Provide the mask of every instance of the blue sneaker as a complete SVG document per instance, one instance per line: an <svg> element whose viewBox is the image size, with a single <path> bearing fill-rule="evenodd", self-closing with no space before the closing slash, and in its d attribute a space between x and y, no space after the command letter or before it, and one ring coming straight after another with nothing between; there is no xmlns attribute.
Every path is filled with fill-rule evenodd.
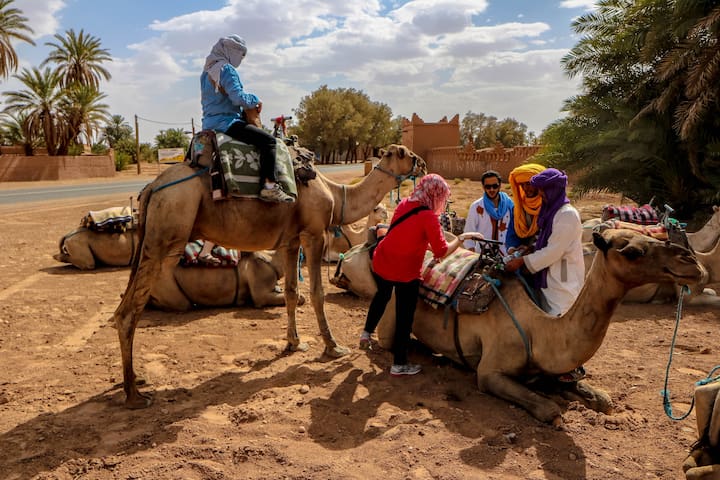
<svg viewBox="0 0 720 480"><path fill-rule="evenodd" d="M420 365L416 364L406 364L400 365L394 364L391 368L390 373L392 376L396 376L415 375L421 372L422 369Z"/></svg>

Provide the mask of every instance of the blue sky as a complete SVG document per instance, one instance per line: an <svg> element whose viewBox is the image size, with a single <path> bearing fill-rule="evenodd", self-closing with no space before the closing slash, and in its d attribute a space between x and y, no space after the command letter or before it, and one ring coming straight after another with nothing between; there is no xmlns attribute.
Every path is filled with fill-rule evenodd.
<svg viewBox="0 0 720 480"><path fill-rule="evenodd" d="M245 37L250 51L238 70L247 90L258 95L263 101L265 121L280 114L291 115L302 99L323 85L361 89L373 100L388 104L395 115L410 117L415 112L428 123L470 111L502 118L513 117L538 134L550 123L560 117L563 101L577 93L579 80L565 76L559 61L578 40L569 26L572 20L593 8L593 0L359 0L344 2L333 0L127 0L115 3L93 0L15 0L14 6L23 11L35 33L36 46L16 45L22 67L39 66L49 50L44 44L71 28L98 37L114 59L107 67L113 78L101 86L112 114L120 114L132 125L137 114L141 141L152 142L159 129L201 127L199 77L205 57L219 37L234 33ZM12 78L1 82L0 91L16 90L21 86Z"/></svg>

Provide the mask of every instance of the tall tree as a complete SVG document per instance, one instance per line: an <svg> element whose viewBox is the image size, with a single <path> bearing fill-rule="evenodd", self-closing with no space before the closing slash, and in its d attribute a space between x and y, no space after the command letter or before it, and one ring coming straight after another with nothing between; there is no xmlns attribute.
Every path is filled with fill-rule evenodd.
<svg viewBox="0 0 720 480"><path fill-rule="evenodd" d="M74 30L70 29L62 36L58 34L53 35L58 42L47 42L44 44L53 48L40 66L50 63L56 64L62 77L64 87L74 84L87 85L98 89L101 78L109 80L112 74L103 66L104 62L112 61L109 51L102 48L100 39L85 33L82 29L77 35Z"/></svg>
<svg viewBox="0 0 720 480"><path fill-rule="evenodd" d="M26 34L34 31L27 25L27 18L23 16L21 10L10 6L15 0L0 0L0 77L7 78L11 72L16 72L18 65L18 57L12 43L13 40L19 40L35 45L34 41Z"/></svg>
<svg viewBox="0 0 720 480"><path fill-rule="evenodd" d="M460 132L462 144L472 143L476 149L492 147L499 143L506 147L511 147L528 144L529 138L526 125L512 118L506 118L500 121L495 116L488 116L483 113L475 113L468 111L462 119Z"/></svg>
<svg viewBox="0 0 720 480"><path fill-rule="evenodd" d="M127 138L131 139L134 132L132 127L126 122L123 116L115 114L111 116L108 120L103 130L103 138L107 143L110 148L115 148L116 144L120 141Z"/></svg>
<svg viewBox="0 0 720 480"><path fill-rule="evenodd" d="M30 130L35 134L43 135L49 155L56 155L60 128L58 121L58 107L65 93L61 86L61 77L58 71L47 68L41 70L36 67L31 70L25 69L19 74L13 75L27 88L17 91L2 92L7 104L5 111L12 114L27 114Z"/></svg>
<svg viewBox="0 0 720 480"><path fill-rule="evenodd" d="M108 119L108 105L100 102L107 96L101 93L93 86L75 84L66 89L66 94L60 102L59 106L62 131L58 148L58 154L62 155L66 154L70 145L84 143L88 145L92 145L102 125Z"/></svg>

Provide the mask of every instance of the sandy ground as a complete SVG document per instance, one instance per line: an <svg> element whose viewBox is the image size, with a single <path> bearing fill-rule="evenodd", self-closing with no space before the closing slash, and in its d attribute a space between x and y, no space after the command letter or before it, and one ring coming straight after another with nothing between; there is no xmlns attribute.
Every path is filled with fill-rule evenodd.
<svg viewBox="0 0 720 480"><path fill-rule="evenodd" d="M146 311L135 337L135 368L145 383L142 390L154 393L154 405L142 411L123 409L122 376L117 335L109 321L128 280L129 269L115 268L83 272L52 260L60 237L76 226L86 211L125 204L125 194L65 201L0 206L0 348L0 478L7 479L472 479L683 479L680 466L696 436L695 416L675 422L663 413L662 391L675 323L676 305L623 305L617 310L603 346L586 366L591 382L611 393L616 411L606 416L569 403L563 416L567 427L560 431L534 420L524 410L476 390L474 374L433 355L418 344L413 345L411 360L423 365L423 374L410 378L389 377L391 354L385 351L364 352L356 348L368 304L327 283L333 267L323 267L327 314L335 335L353 351L342 359L327 359L311 306L300 306L298 320L301 337L310 343L309 352L288 354L283 352L286 323L284 307L198 310L183 314ZM688 410L694 383L718 364L719 313L699 307L684 307L670 370L673 412L677 417ZM477 183L459 181L452 184L457 208L481 193ZM578 201L585 217L595 213L606 198Z"/></svg>

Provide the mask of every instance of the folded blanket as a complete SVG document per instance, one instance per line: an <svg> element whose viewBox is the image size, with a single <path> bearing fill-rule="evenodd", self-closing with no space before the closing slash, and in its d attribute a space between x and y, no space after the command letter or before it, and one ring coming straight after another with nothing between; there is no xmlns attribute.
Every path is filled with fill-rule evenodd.
<svg viewBox="0 0 720 480"><path fill-rule="evenodd" d="M260 158L259 152L255 146L240 142L225 134L217 133L217 139L224 176L229 196L244 197L259 197L261 181L259 174ZM286 145L280 139L276 139L276 173L278 182L283 190L290 195L297 198L297 188L295 180L292 158Z"/></svg>
<svg viewBox="0 0 720 480"><path fill-rule="evenodd" d="M651 206L647 204L639 207L629 206L620 206L606 205L603 207L602 220L617 219L623 221L641 225L656 225L659 221L659 217L655 209Z"/></svg>
<svg viewBox="0 0 720 480"><path fill-rule="evenodd" d="M81 220L81 226L92 230L103 231L124 231L132 226L133 218L133 213L130 206L113 207L97 211L89 211L87 215Z"/></svg>
<svg viewBox="0 0 720 480"><path fill-rule="evenodd" d="M460 248L439 262L435 261L431 252L426 252L420 289L420 297L435 308L441 305L446 305L450 302L458 287L463 280L480 258L480 254Z"/></svg>
<svg viewBox="0 0 720 480"><path fill-rule="evenodd" d="M614 229L627 229L635 231L644 235L652 237L661 240L668 240L668 233L665 227L661 224L649 226L626 222L615 219L609 219L593 227L593 231L601 232L604 230L609 228Z"/></svg>

